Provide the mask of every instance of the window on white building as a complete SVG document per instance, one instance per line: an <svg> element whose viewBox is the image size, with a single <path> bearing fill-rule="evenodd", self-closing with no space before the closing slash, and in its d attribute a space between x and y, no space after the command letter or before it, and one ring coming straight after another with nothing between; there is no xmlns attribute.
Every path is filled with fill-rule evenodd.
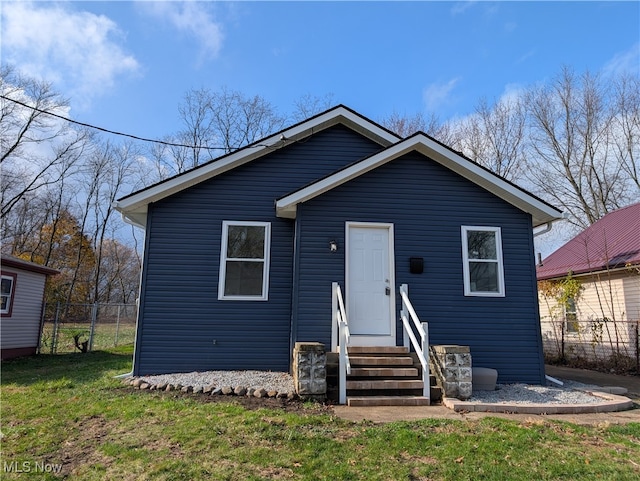
<svg viewBox="0 0 640 481"><path fill-rule="evenodd" d="M3 274L1 277L0 291L1 305L0 309L0 313L5 314L10 314L13 302L13 297L15 282L15 275Z"/></svg>

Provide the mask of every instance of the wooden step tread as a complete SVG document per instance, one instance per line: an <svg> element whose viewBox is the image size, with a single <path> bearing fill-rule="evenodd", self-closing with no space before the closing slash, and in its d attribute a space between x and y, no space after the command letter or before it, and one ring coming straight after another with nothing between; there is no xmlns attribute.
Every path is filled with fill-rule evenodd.
<svg viewBox="0 0 640 481"><path fill-rule="evenodd" d="M405 355L409 353L409 348L400 346L349 346L347 350L349 354L396 354Z"/></svg>
<svg viewBox="0 0 640 481"><path fill-rule="evenodd" d="M361 366L365 365L374 366L413 366L413 359L409 357L378 356L374 357L353 356L349 355L349 360L352 366Z"/></svg>
<svg viewBox="0 0 640 481"><path fill-rule="evenodd" d="M392 368L394 367L362 367L358 368L352 367L350 377L357 377L413 377L418 376L419 372L417 368L411 367L406 368L400 367Z"/></svg>
<svg viewBox="0 0 640 481"><path fill-rule="evenodd" d="M346 385L347 390L382 390L387 389L391 390L404 389L423 389L424 383L420 380L347 380Z"/></svg>
<svg viewBox="0 0 640 481"><path fill-rule="evenodd" d="M431 401L427 398L422 396L373 396L369 397L365 396L352 396L347 398L347 405L353 407L387 406L429 406Z"/></svg>

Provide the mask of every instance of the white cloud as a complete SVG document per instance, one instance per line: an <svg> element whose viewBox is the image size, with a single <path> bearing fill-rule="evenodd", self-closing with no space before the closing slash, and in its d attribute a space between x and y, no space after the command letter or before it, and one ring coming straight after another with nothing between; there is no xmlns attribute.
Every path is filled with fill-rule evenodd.
<svg viewBox="0 0 640 481"><path fill-rule="evenodd" d="M515 31L518 28L518 24L515 22L511 21L504 23L504 29L507 33L511 33Z"/></svg>
<svg viewBox="0 0 640 481"><path fill-rule="evenodd" d="M456 2L450 10L452 15L454 16L465 13L467 9L474 7L477 2L476 0L469 0L471 1L460 2Z"/></svg>
<svg viewBox="0 0 640 481"><path fill-rule="evenodd" d="M447 103L453 90L460 79L460 77L456 77L444 83L432 83L423 90L423 100L428 111L436 110L441 106Z"/></svg>
<svg viewBox="0 0 640 481"><path fill-rule="evenodd" d="M520 84L515 83L511 83L505 85L503 92L500 97L499 102L505 104L516 103L520 101L523 101L526 90L526 88Z"/></svg>
<svg viewBox="0 0 640 481"><path fill-rule="evenodd" d="M519 57L515 62L516 64L520 64L526 61L530 58L535 56L537 52L535 48L531 49Z"/></svg>
<svg viewBox="0 0 640 481"><path fill-rule="evenodd" d="M638 75L640 72L640 41L626 51L617 53L603 68L603 72L606 76L613 75L613 76L626 73Z"/></svg>
<svg viewBox="0 0 640 481"><path fill-rule="evenodd" d="M206 2L195 2L188 1L184 2L143 2L141 5L143 11L168 21L174 28L188 36L195 38L201 47L200 56L207 58L213 58L217 56L222 46L224 36L220 24L215 22L211 15Z"/></svg>
<svg viewBox="0 0 640 481"><path fill-rule="evenodd" d="M134 57L125 53L115 40L121 33L115 23L105 16L74 10L63 4L48 4L29 2L5 2L2 8L2 40L3 61L14 65L17 69L30 76L52 82L72 96L75 104L88 104L91 99L112 87L118 76L137 72L140 66Z"/></svg>

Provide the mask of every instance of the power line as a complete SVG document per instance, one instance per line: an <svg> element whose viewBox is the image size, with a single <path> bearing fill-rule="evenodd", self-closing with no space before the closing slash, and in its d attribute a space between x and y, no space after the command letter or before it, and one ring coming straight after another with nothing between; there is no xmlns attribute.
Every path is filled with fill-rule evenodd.
<svg viewBox="0 0 640 481"><path fill-rule="evenodd" d="M229 149L224 147L200 146L196 146L176 143L154 139L150 139L130 134L115 131L90 124L77 121L49 111L43 110L14 99L1 95L0 98L13 102L31 110L57 118L73 124L97 130L110 134L129 138L140 141L160 144L168 146L194 149L198 148L210 150L235 150L238 148L233 148ZM259 144L250 147L270 147L270 146Z"/></svg>

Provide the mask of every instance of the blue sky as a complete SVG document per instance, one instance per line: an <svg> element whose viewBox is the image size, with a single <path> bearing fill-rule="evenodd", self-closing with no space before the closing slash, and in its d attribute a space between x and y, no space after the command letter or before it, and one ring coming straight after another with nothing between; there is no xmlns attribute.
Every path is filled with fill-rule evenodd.
<svg viewBox="0 0 640 481"><path fill-rule="evenodd" d="M333 103L344 103L377 122L394 111L409 114L434 112L441 120L468 115L482 96L492 100L555 76L563 65L606 74L623 69L640 75L640 2L115 2L2 2L2 60L31 75L51 81L55 89L70 99L73 119L144 137L159 138L180 129L177 108L188 89L206 87L215 90L222 86L267 99L283 114L291 113L295 101L306 94L321 97L332 93Z"/></svg>

